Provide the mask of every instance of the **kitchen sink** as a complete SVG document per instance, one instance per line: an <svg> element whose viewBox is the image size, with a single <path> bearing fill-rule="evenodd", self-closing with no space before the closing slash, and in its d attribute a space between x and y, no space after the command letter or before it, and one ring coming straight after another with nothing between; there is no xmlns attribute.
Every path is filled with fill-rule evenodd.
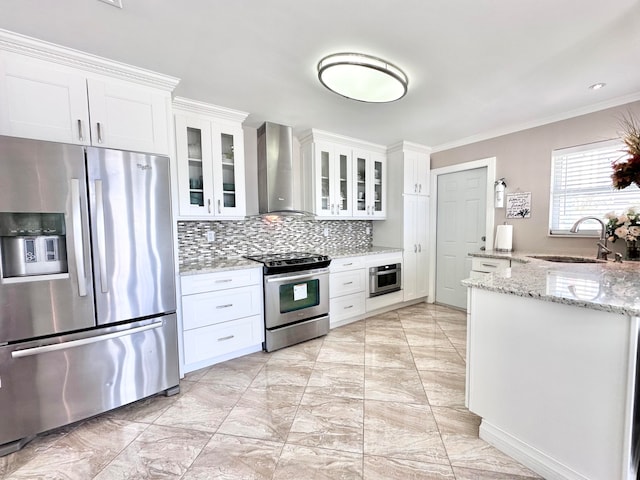
<svg viewBox="0 0 640 480"><path fill-rule="evenodd" d="M606 263L606 261L598 259L586 257L569 256L555 255L532 255L527 257L551 262L562 263Z"/></svg>

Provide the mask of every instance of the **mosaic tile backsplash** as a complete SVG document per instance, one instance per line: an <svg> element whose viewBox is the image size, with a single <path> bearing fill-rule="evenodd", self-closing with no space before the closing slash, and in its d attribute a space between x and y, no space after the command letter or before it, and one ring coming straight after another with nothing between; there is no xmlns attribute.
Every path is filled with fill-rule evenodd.
<svg viewBox="0 0 640 480"><path fill-rule="evenodd" d="M279 253L291 251L322 251L346 248L367 248L372 246L372 221L363 220L339 221L303 219L291 216L273 218L256 217L241 221L178 221L179 269L222 257L236 257L250 254L271 253ZM215 233L215 241L207 242L207 234L210 230ZM323 235L326 228L329 235Z"/></svg>

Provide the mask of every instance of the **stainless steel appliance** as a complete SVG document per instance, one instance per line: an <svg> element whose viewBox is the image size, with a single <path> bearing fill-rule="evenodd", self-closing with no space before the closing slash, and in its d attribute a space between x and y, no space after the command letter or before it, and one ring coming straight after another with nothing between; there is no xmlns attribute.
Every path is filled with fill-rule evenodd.
<svg viewBox="0 0 640 480"><path fill-rule="evenodd" d="M328 256L301 252L279 254L269 254L254 256L247 256L246 258L263 263L264 283L264 300L265 336L264 349L268 352L327 334L329 330L329 266L331 260Z"/></svg>
<svg viewBox="0 0 640 480"><path fill-rule="evenodd" d="M397 263L379 266L370 267L369 272L369 297L373 297L397 291L401 289L401 263Z"/></svg>
<svg viewBox="0 0 640 480"><path fill-rule="evenodd" d="M258 188L259 214L296 215L308 217L315 217L312 213L294 209L293 202L293 135L291 127L277 124L270 122L265 122L257 131Z"/></svg>
<svg viewBox="0 0 640 480"><path fill-rule="evenodd" d="M71 423L165 390L167 394L176 392L179 381L171 220L168 158L158 156L5 137L0 137L0 370L0 456L18 449L35 434Z"/></svg>

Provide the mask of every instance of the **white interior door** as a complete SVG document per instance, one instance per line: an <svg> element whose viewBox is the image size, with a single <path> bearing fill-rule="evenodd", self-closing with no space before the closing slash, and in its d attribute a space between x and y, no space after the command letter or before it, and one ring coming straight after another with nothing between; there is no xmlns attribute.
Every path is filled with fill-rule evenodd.
<svg viewBox="0 0 640 480"><path fill-rule="evenodd" d="M486 230L486 201L487 167L439 175L437 182L436 258L436 302L460 308L466 309L466 287L461 285L461 280L468 278L471 267L471 259L467 253L479 251L485 244Z"/></svg>

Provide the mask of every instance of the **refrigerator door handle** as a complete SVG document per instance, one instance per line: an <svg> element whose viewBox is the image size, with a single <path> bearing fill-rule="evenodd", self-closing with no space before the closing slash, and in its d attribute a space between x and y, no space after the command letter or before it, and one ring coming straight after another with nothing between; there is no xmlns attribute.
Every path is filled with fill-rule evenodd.
<svg viewBox="0 0 640 480"><path fill-rule="evenodd" d="M108 289L106 265L106 240L103 195L103 184L102 180L95 180L96 210L96 218L97 246L98 254L99 272L101 288L101 293L108 293L109 289Z"/></svg>
<svg viewBox="0 0 640 480"><path fill-rule="evenodd" d="M79 296L83 297L87 295L86 282L86 274L84 260L84 249L82 229L82 224L80 198L80 185L78 179L72 178L70 182L72 201L72 220L75 258L78 286L78 292Z"/></svg>
<svg viewBox="0 0 640 480"><path fill-rule="evenodd" d="M150 324L125 330L110 333L66 342L13 351L11 353L12 358L20 358L32 356L45 353L58 351L99 342L146 331L159 328L165 324L163 320Z"/></svg>

